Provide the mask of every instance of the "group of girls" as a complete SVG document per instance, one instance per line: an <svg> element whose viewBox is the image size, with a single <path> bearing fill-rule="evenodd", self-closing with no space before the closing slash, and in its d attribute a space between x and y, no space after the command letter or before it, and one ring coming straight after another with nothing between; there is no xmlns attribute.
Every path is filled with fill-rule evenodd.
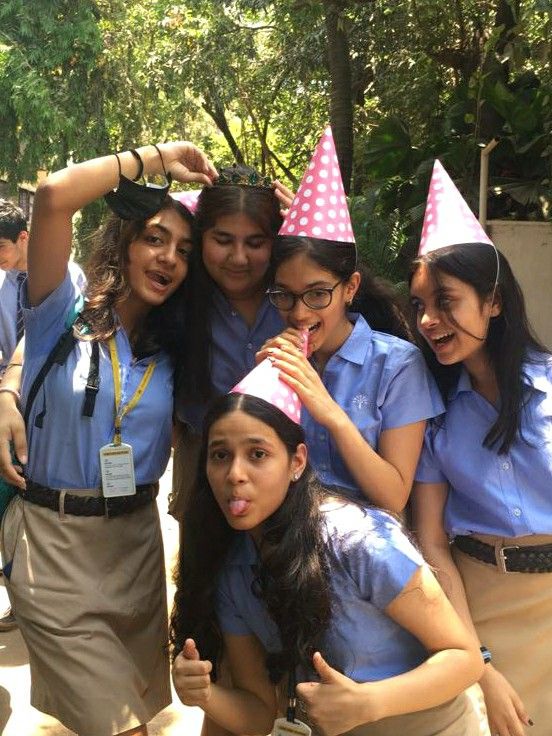
<svg viewBox="0 0 552 736"><path fill-rule="evenodd" d="M430 362L441 396L391 296L358 265L354 244L303 236L276 237L281 224L280 203L290 204L285 190L252 184L246 171L222 185L209 161L191 144L171 143L89 161L51 175L37 192L31 232L22 403L24 409L32 384L59 337L69 331L76 338L63 365L51 368L29 411L27 459L10 391L0 393L1 439L14 437L24 476L9 466L3 445L1 471L20 487L2 522L2 546L9 593L30 652L33 703L81 735L147 734L146 723L169 702L163 557L154 493L168 458L174 372L176 415L181 422L174 483L184 502L178 585L171 626L175 688L184 703L200 705L207 715L205 732L267 734L279 712L293 713L294 684L300 702L297 717L322 734L449 736L479 734L479 724L462 691L481 677L493 736L519 736L534 718L533 732L545 734L550 670L548 617L548 577L532 571L507 573L471 554L473 541L493 549L537 547L544 558L551 540L544 489L550 478L550 357L528 331L520 290L501 256L499 273L489 244L444 248L414 262L411 285L419 329L434 357ZM88 271L87 302L73 326L67 326L78 295L66 275L73 212L142 171L148 175L170 172L175 179L204 183L195 217L167 196L150 218L127 222L111 217ZM268 358L303 405L301 426L263 399L228 391L260 360ZM112 499L103 497L110 477L100 477L100 451L131 445L137 493ZM403 511L416 475L413 516L419 542L449 598L391 513ZM99 387L93 417L82 415L95 345L99 345ZM515 469L517 478L508 487L501 474ZM479 646L490 649L493 661L484 665Z"/></svg>

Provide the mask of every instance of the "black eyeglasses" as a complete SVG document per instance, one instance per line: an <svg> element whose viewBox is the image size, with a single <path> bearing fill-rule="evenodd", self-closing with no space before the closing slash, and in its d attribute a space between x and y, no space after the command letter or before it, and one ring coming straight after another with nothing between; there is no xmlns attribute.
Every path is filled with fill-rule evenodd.
<svg viewBox="0 0 552 736"><path fill-rule="evenodd" d="M278 309L282 311L291 311L299 299L309 308L315 310L323 309L327 307L331 304L334 290L344 281L340 279L333 287L317 287L308 289L298 294L287 290L277 289L267 289L267 294L270 302Z"/></svg>

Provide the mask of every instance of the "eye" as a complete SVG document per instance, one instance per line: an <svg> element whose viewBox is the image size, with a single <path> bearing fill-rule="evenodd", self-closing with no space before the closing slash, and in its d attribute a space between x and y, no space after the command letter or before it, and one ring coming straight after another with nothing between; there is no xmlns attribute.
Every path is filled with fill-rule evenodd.
<svg viewBox="0 0 552 736"><path fill-rule="evenodd" d="M230 245L231 243L231 239L218 236L215 236L214 239L216 243L223 246Z"/></svg>
<svg viewBox="0 0 552 736"><path fill-rule="evenodd" d="M312 289L307 292L308 295L313 297L316 298L323 298L327 296L328 290L329 289L325 289L321 288L319 289Z"/></svg>
<svg viewBox="0 0 552 736"><path fill-rule="evenodd" d="M264 450L261 448L253 448L250 454L253 460L261 460L267 457L268 453Z"/></svg>
<svg viewBox="0 0 552 736"><path fill-rule="evenodd" d="M184 260L188 261L191 255L191 251L188 247L182 247L178 249L179 256L180 255Z"/></svg>
<svg viewBox="0 0 552 736"><path fill-rule="evenodd" d="M443 295L438 298L438 305L440 308L444 308L449 307L452 303L453 301L451 297L444 295Z"/></svg>
<svg viewBox="0 0 552 736"><path fill-rule="evenodd" d="M412 298L410 301L411 306L414 310L418 312L423 308L423 304L420 300L416 298Z"/></svg>
<svg viewBox="0 0 552 736"><path fill-rule="evenodd" d="M221 462L225 460L228 456L228 451L221 449L215 449L209 453L209 461L214 462Z"/></svg>
<svg viewBox="0 0 552 736"><path fill-rule="evenodd" d="M156 235L152 234L148 234L144 238L146 242L152 245L161 245L163 242L162 238Z"/></svg>
<svg viewBox="0 0 552 736"><path fill-rule="evenodd" d="M255 250L261 249L266 243L266 241L263 237L263 239L247 241L247 246L252 249Z"/></svg>

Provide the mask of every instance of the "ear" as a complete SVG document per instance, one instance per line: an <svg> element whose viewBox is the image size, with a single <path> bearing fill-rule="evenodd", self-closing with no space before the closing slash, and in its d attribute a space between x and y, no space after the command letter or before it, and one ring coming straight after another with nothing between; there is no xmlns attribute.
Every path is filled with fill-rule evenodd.
<svg viewBox="0 0 552 736"><path fill-rule="evenodd" d="M305 469L307 462L307 449L305 443L300 443L297 447L291 459L291 480L297 480L301 476Z"/></svg>
<svg viewBox="0 0 552 736"><path fill-rule="evenodd" d="M16 242L15 240L17 246L23 246L28 244L28 238L29 234L28 231L21 231L18 235Z"/></svg>
<svg viewBox="0 0 552 736"><path fill-rule="evenodd" d="M357 292L360 285L361 277L360 273L356 270L350 277L344 286L344 290L346 302L352 302Z"/></svg>
<svg viewBox="0 0 552 736"><path fill-rule="evenodd" d="M502 312L502 300L499 288L497 288L494 295L490 313L490 318L499 316Z"/></svg>

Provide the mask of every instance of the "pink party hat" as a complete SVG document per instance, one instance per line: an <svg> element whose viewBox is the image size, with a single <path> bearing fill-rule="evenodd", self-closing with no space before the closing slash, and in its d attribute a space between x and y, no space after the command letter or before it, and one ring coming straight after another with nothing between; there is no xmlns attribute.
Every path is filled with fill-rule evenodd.
<svg viewBox="0 0 552 736"><path fill-rule="evenodd" d="M230 392L250 395L264 400L281 410L295 423L300 424L301 414L301 405L299 397L293 389L280 378L280 371L267 357L237 384ZM307 350L307 334L304 330L304 349L305 355Z"/></svg>
<svg viewBox="0 0 552 736"><path fill-rule="evenodd" d="M429 252L452 245L466 243L487 243L494 247L492 242L465 201L439 160L435 160L428 195L418 255L424 255Z"/></svg>
<svg viewBox="0 0 552 736"><path fill-rule="evenodd" d="M191 190L176 192L171 192L171 196L177 201L184 205L192 214L196 214L195 213L197 206L198 198L202 190L198 189L199 190Z"/></svg>
<svg viewBox="0 0 552 736"><path fill-rule="evenodd" d="M303 236L349 243L355 242L333 137L331 128L327 127L318 144L279 232L283 236Z"/></svg>

